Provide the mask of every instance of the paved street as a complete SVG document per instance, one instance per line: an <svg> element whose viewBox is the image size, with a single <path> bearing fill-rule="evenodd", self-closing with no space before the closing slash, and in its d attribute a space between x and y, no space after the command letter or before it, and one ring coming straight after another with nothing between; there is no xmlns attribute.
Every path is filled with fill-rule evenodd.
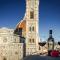
<svg viewBox="0 0 60 60"><path fill-rule="evenodd" d="M60 57L56 57L44 56L40 56L36 55L34 56L29 56L24 58L23 60L60 60Z"/></svg>

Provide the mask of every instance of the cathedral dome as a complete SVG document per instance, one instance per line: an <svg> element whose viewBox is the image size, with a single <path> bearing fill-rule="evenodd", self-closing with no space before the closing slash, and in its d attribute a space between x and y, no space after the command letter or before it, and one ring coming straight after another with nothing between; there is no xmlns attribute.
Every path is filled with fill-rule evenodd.
<svg viewBox="0 0 60 60"><path fill-rule="evenodd" d="M17 26L16 28L19 29L17 28L22 28L22 30L26 31L26 20L22 20Z"/></svg>
<svg viewBox="0 0 60 60"><path fill-rule="evenodd" d="M24 19L25 20L21 20L17 25L15 30L15 34L17 31L18 35L19 35L23 37L27 36L26 35L26 20ZM21 29L22 29L22 31L18 31Z"/></svg>

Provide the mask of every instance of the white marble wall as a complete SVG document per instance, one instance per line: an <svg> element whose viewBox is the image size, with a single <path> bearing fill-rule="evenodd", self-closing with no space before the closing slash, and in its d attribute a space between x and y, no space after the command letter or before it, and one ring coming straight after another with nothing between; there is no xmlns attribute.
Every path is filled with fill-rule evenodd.
<svg viewBox="0 0 60 60"><path fill-rule="evenodd" d="M20 43L20 39L19 36L13 34L14 30L12 29L5 28L1 28L0 31L0 60L5 60L3 59L10 60L21 60L23 57L23 43Z"/></svg>

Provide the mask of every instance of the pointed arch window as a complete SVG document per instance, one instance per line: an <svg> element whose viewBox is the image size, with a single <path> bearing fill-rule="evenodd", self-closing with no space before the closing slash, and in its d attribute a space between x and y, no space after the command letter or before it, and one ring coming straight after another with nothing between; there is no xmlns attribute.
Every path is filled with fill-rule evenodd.
<svg viewBox="0 0 60 60"><path fill-rule="evenodd" d="M34 39L32 39L32 43L34 43Z"/></svg>
<svg viewBox="0 0 60 60"><path fill-rule="evenodd" d="M29 42L30 43L34 43L35 42L33 38L32 40L30 37Z"/></svg>
<svg viewBox="0 0 60 60"><path fill-rule="evenodd" d="M34 11L30 11L30 19L34 19Z"/></svg>
<svg viewBox="0 0 60 60"><path fill-rule="evenodd" d="M30 27L29 26L29 31L34 31L34 26Z"/></svg>
<svg viewBox="0 0 60 60"><path fill-rule="evenodd" d="M34 25L32 28L32 31L34 31Z"/></svg>
<svg viewBox="0 0 60 60"><path fill-rule="evenodd" d="M31 39L29 39L29 43L31 43Z"/></svg>
<svg viewBox="0 0 60 60"><path fill-rule="evenodd" d="M29 31L31 31L31 27L29 27Z"/></svg>

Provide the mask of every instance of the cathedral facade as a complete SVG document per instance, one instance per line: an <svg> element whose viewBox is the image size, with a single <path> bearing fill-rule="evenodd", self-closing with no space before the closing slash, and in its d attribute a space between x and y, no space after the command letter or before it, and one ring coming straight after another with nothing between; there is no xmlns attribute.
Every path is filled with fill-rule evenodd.
<svg viewBox="0 0 60 60"><path fill-rule="evenodd" d="M20 43L20 39L19 36L14 34L14 30L12 29L4 28L0 28L0 60L21 60L23 57L23 43Z"/></svg>

